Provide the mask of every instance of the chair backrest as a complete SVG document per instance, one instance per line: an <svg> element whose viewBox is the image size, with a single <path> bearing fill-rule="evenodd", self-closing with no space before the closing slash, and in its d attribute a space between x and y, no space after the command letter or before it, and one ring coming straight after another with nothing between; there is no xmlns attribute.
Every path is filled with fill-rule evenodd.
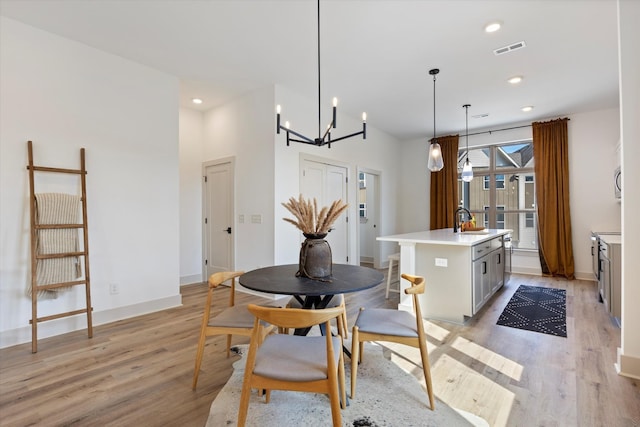
<svg viewBox="0 0 640 427"><path fill-rule="evenodd" d="M242 271L232 271L230 272L224 271L211 274L208 280L209 288L209 295L211 295L212 291L216 288L221 284L231 279L231 285L229 306L234 306L235 302L235 279L245 273ZM210 300L209 303L210 306Z"/></svg>
<svg viewBox="0 0 640 427"><path fill-rule="evenodd" d="M418 295L425 293L425 281L424 277L405 274L402 274L402 278L409 281L412 285L412 286L404 290L405 293L412 296L414 312L416 316L418 329L424 332L420 304L419 305Z"/></svg>
<svg viewBox="0 0 640 427"><path fill-rule="evenodd" d="M343 307L327 308L319 310L271 307L260 306L253 304L249 304L248 309L256 318L278 327L294 329L299 328L305 328L328 322L333 319L341 315L343 311Z"/></svg>

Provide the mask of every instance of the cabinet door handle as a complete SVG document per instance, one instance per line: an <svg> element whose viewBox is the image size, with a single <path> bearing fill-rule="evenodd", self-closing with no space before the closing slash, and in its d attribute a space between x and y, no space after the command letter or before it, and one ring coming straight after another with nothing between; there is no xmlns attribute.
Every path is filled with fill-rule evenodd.
<svg viewBox="0 0 640 427"><path fill-rule="evenodd" d="M481 274L486 274L487 272L487 267L486 269L487 263L486 261L483 261L483 273Z"/></svg>
<svg viewBox="0 0 640 427"><path fill-rule="evenodd" d="M498 261L497 263L498 265L501 264L501 253L499 253L498 256Z"/></svg>

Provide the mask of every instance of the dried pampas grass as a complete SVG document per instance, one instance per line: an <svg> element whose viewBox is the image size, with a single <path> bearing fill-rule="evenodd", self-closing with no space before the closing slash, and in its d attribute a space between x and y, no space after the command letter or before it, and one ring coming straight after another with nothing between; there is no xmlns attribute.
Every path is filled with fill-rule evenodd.
<svg viewBox="0 0 640 427"><path fill-rule="evenodd" d="M348 205L340 199L334 201L329 207L325 206L318 210L317 201L314 197L313 201L305 200L301 193L297 199L291 197L287 203L281 203L285 208L294 215L295 219L283 218L286 221L294 225L305 234L327 234L333 224L342 213L347 209Z"/></svg>

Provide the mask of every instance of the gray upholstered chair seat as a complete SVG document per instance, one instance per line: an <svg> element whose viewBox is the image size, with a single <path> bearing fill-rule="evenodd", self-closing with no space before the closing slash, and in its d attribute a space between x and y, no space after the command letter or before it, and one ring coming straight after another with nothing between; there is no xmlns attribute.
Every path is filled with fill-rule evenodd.
<svg viewBox="0 0 640 427"><path fill-rule="evenodd" d="M208 325L211 326L220 327L253 328L255 318L247 309L247 303L226 308L224 310L214 317L210 318ZM282 307L288 302L285 300L265 300L258 305L269 307Z"/></svg>
<svg viewBox="0 0 640 427"><path fill-rule="evenodd" d="M418 337L418 333L416 325L416 318L410 313L405 311L384 309L365 309L360 312L355 324L361 332L368 332L385 335L408 337Z"/></svg>
<svg viewBox="0 0 640 427"><path fill-rule="evenodd" d="M284 335L271 335L266 338L257 355L254 370L254 374L284 381L315 381L327 378L326 355L326 339L323 335L315 337ZM342 345L339 337L333 337L334 360L338 364L342 350Z"/></svg>

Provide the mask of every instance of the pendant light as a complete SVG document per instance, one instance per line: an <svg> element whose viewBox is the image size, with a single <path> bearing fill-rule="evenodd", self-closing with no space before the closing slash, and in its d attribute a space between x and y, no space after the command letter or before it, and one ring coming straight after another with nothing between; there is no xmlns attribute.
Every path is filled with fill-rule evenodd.
<svg viewBox="0 0 640 427"><path fill-rule="evenodd" d="M434 95L433 100L434 105L433 110L434 119L433 124L434 127L433 138L430 145L429 152L428 165L428 169L432 172L437 172L441 170L444 166L441 148L436 139L436 103L435 90L436 76L439 72L439 69L430 69L429 74L433 76L433 85L434 89L433 91Z"/></svg>
<svg viewBox="0 0 640 427"><path fill-rule="evenodd" d="M471 163L469 161L468 133L468 109L470 106L470 104L466 104L462 106L466 111L465 116L466 114L466 159L465 163L463 167L462 174L461 176L463 181L468 182L472 181L473 177L473 171Z"/></svg>

